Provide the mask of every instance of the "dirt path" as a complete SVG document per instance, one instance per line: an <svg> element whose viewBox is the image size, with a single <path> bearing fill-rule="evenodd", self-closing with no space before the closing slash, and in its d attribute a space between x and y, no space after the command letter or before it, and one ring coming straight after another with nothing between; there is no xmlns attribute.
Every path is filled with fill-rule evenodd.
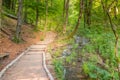
<svg viewBox="0 0 120 80"><path fill-rule="evenodd" d="M12 67L8 69L0 80L49 80L47 73L46 73L44 68L43 65L43 52L44 54L46 47L47 49L47 45L53 41L56 35L52 32L47 32L46 35L46 37L44 41L41 41L36 44L31 46L29 50L29 51L26 52L25 55L22 56Z"/></svg>

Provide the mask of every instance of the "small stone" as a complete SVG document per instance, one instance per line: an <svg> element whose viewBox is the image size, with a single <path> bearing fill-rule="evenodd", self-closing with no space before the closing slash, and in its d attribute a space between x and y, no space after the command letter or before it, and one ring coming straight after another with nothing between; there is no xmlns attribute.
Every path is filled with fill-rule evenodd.
<svg viewBox="0 0 120 80"><path fill-rule="evenodd" d="M71 53L72 52L68 49L65 49L62 54L64 56L69 56Z"/></svg>

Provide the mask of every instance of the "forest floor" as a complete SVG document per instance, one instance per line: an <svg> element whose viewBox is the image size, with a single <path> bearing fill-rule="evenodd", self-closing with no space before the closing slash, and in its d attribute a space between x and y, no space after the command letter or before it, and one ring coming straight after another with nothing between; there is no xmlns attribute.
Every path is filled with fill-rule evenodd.
<svg viewBox="0 0 120 80"><path fill-rule="evenodd" d="M22 38L24 41L18 44L15 43L10 39L13 38L15 31L16 24L16 20L10 19L8 18L3 21L4 22L3 25L3 31L0 32L0 54L4 54L8 53L9 55L9 57L3 60L0 60L0 70L2 69L9 63L14 59L25 50L31 45L36 43L36 42L40 41L41 35L43 35L43 32L37 32L33 31L33 29L34 27L30 25L23 25L22 28L22 34L21 32Z"/></svg>

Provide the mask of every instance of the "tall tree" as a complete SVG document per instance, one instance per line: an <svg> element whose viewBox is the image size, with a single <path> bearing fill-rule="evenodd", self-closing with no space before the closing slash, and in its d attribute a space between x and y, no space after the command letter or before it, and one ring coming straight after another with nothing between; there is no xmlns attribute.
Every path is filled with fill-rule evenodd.
<svg viewBox="0 0 120 80"><path fill-rule="evenodd" d="M15 13L16 4L17 0L11 0L10 6L10 10L14 12Z"/></svg>
<svg viewBox="0 0 120 80"><path fill-rule="evenodd" d="M75 27L73 31L69 37L67 38L73 37L73 36L77 31L80 24L80 21L82 17L83 11L83 1L85 0L78 0L80 1L79 4L80 10L79 8L79 13L77 22Z"/></svg>
<svg viewBox="0 0 120 80"><path fill-rule="evenodd" d="M38 26L38 22L39 16L39 4L38 6L39 0L36 0L37 5L36 8L36 26Z"/></svg>
<svg viewBox="0 0 120 80"><path fill-rule="evenodd" d="M24 5L25 3L24 10L24 23L25 23L29 22L27 21L28 13L28 0L24 0Z"/></svg>
<svg viewBox="0 0 120 80"><path fill-rule="evenodd" d="M11 6L11 4L12 0L3 0L3 6L4 6L8 9L10 10Z"/></svg>
<svg viewBox="0 0 120 80"><path fill-rule="evenodd" d="M66 5L66 0L64 0L63 9L63 19L65 17L65 13Z"/></svg>
<svg viewBox="0 0 120 80"><path fill-rule="evenodd" d="M69 10L69 4L70 0L67 0L65 3L65 20L63 30L64 28L63 33L67 32L66 31L66 27L68 23Z"/></svg>
<svg viewBox="0 0 120 80"><path fill-rule="evenodd" d="M23 0L18 0L18 12L17 17L18 17L16 29L16 38L18 41L22 38L20 36L22 23L22 12L23 2L22 4Z"/></svg>
<svg viewBox="0 0 120 80"><path fill-rule="evenodd" d="M48 10L48 0L45 0L45 10L46 8L45 15L45 31L47 26L47 22Z"/></svg>
<svg viewBox="0 0 120 80"><path fill-rule="evenodd" d="M2 18L1 20L2 16L2 0L0 0L0 29L2 27L1 22Z"/></svg>
<svg viewBox="0 0 120 80"><path fill-rule="evenodd" d="M116 1L114 7L114 16L117 20L118 9L117 7L118 5L118 0L114 0Z"/></svg>
<svg viewBox="0 0 120 80"><path fill-rule="evenodd" d="M119 61L120 63L119 59L118 46L119 39L119 35L117 34L117 30L115 25L112 21L111 15L110 14L108 10L109 9L106 9L103 1L101 0L101 2L103 9L107 15L111 28L113 33L115 37L115 41L116 39L115 44L115 50L114 48L115 57L117 61L118 70L119 74L119 80L120 78L120 74Z"/></svg>
<svg viewBox="0 0 120 80"><path fill-rule="evenodd" d="M92 5L92 1L94 0L89 0L88 9L87 18L88 16L87 23L90 27L91 21L91 15Z"/></svg>
<svg viewBox="0 0 120 80"><path fill-rule="evenodd" d="M84 0L84 5L85 3L84 8L84 28L86 23L89 27L91 23L91 16L92 4L93 0Z"/></svg>

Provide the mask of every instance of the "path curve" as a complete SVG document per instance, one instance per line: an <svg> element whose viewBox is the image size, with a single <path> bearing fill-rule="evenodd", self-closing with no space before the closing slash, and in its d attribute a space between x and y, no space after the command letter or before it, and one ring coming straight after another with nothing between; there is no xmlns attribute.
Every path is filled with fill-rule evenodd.
<svg viewBox="0 0 120 80"><path fill-rule="evenodd" d="M46 49L48 44L52 42L55 38L56 34L52 32L48 32L47 31L46 36L44 41L41 41L39 42L34 45L30 46L29 50L13 65L7 70L0 80L50 80L51 75L50 75L49 71L44 67L46 67L45 63L44 59L45 61L45 57L44 57ZM47 70L47 74L46 72Z"/></svg>

